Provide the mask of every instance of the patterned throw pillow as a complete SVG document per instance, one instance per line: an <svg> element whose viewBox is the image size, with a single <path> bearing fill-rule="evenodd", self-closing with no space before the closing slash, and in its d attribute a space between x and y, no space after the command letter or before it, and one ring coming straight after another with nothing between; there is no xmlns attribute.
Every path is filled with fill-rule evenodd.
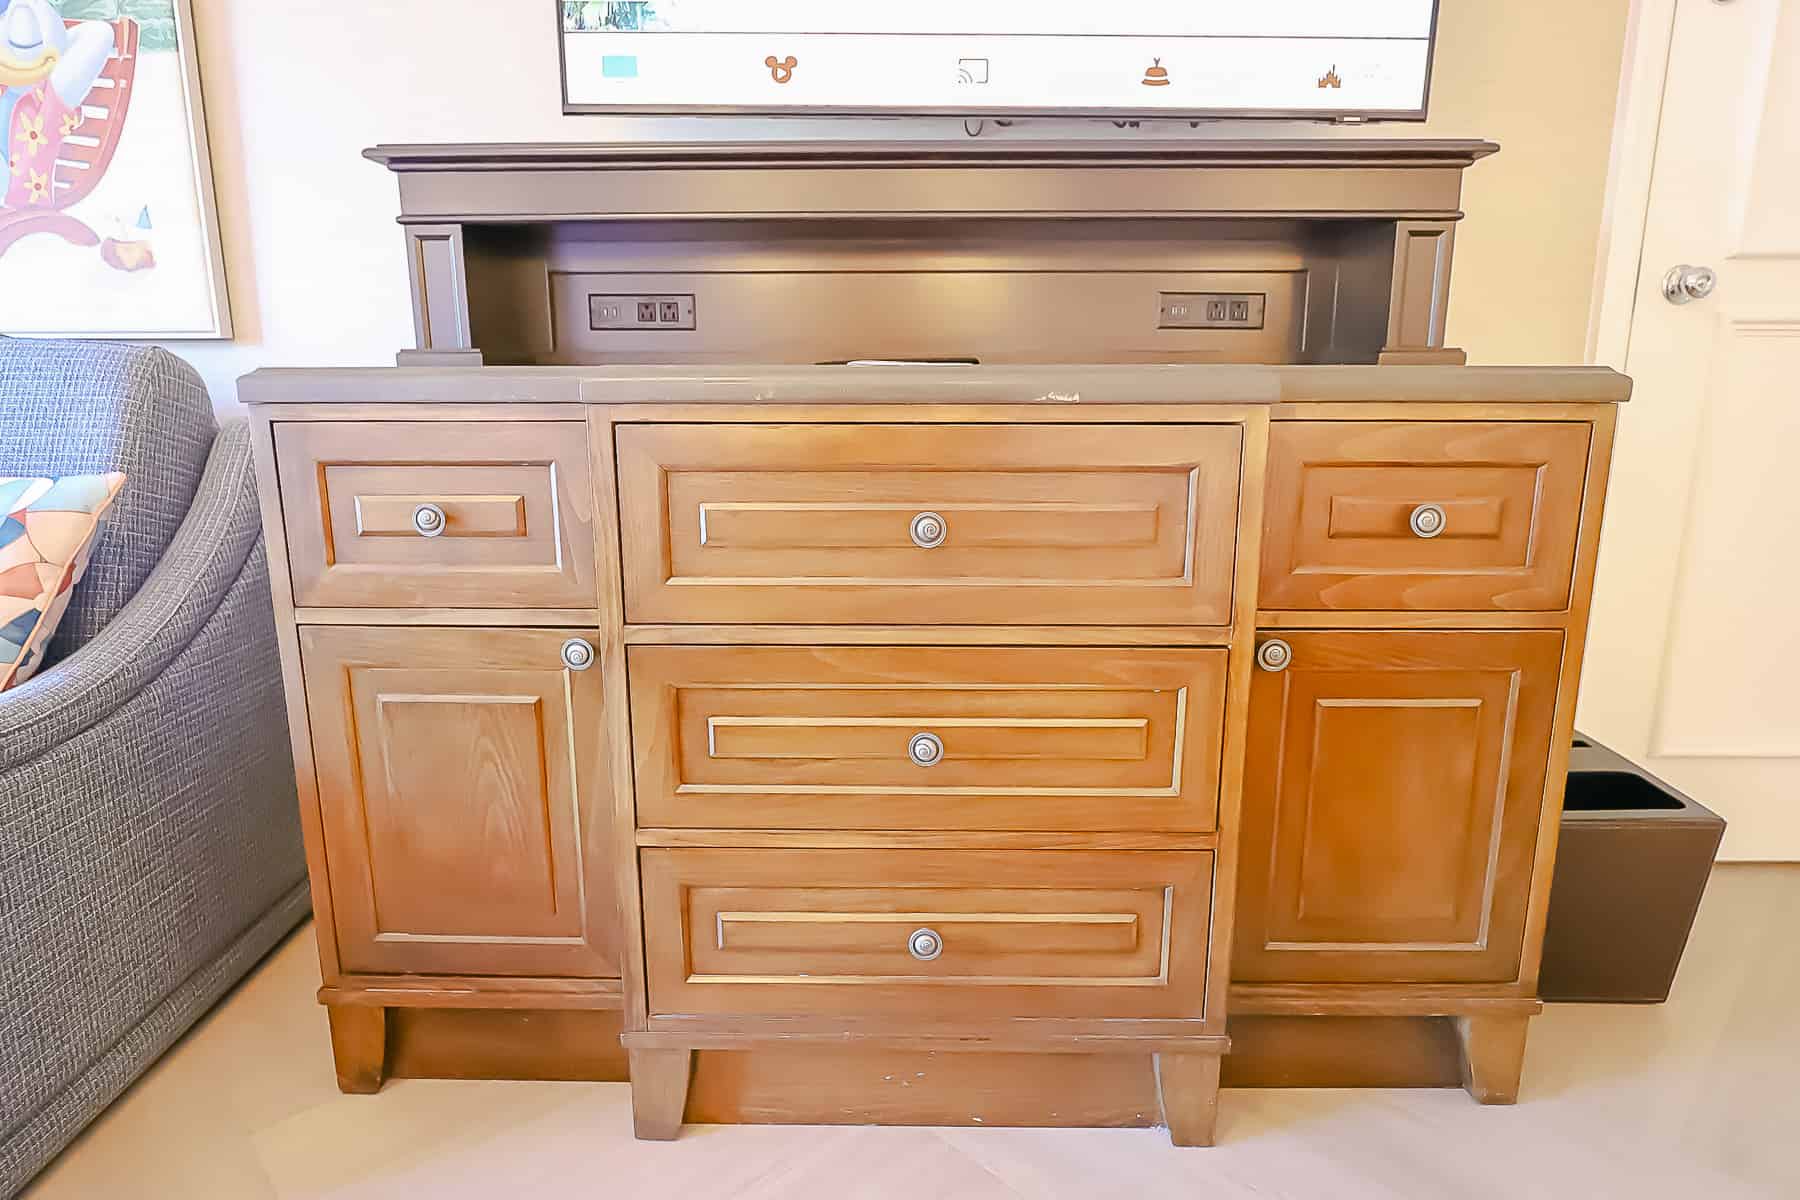
<svg viewBox="0 0 1800 1200"><path fill-rule="evenodd" d="M122 473L59 478L0 478L0 693L30 678L42 661L44 651L68 605L71 590L83 575L105 514L127 480Z"/></svg>

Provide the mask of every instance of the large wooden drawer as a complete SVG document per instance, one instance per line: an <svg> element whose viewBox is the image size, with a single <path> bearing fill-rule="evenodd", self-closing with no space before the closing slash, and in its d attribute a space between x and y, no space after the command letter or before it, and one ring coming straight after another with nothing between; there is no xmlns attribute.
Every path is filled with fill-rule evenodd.
<svg viewBox="0 0 1800 1200"><path fill-rule="evenodd" d="M1560 610L1568 606L1589 452L1590 428L1586 423L1388 422L1275 422L1271 433L1266 524L1259 601L1261 609L1477 610Z"/></svg>
<svg viewBox="0 0 1800 1200"><path fill-rule="evenodd" d="M627 652L639 822L642 827L825 829L1107 831L1209 831L1215 827L1227 653L1222 649L833 647L639 647Z"/></svg>
<svg viewBox="0 0 1800 1200"><path fill-rule="evenodd" d="M1026 1016L1197 1019L1203 1017L1214 857L1208 852L934 851L699 849L642 850L648 997L652 1014L857 1014L947 1020Z"/></svg>
<svg viewBox="0 0 1800 1200"><path fill-rule="evenodd" d="M278 423L274 435L294 598L299 607L595 607L593 504L585 423L553 422Z"/></svg>
<svg viewBox="0 0 1800 1200"><path fill-rule="evenodd" d="M1230 613L1242 434L1236 425L669 425L620 426L617 439L627 621L634 623L1228 624Z"/></svg>

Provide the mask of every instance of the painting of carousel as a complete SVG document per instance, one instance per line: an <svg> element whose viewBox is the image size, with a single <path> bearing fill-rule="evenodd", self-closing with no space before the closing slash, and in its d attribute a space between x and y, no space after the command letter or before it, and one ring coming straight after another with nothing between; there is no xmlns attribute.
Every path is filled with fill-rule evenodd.
<svg viewBox="0 0 1800 1200"><path fill-rule="evenodd" d="M229 321L188 0L0 0L0 263L0 334L180 338L229 336Z"/></svg>

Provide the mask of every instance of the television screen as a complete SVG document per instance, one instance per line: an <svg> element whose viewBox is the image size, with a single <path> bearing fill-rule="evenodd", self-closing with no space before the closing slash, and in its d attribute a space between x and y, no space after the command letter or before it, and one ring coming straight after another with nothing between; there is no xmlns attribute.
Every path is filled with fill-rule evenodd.
<svg viewBox="0 0 1800 1200"><path fill-rule="evenodd" d="M969 0L906 3L889 0L569 0L561 4L565 109L575 113L681 113L1023 116L1360 118L1418 120L1425 117L1437 0L1262 0L1224 4L1206 0Z"/></svg>

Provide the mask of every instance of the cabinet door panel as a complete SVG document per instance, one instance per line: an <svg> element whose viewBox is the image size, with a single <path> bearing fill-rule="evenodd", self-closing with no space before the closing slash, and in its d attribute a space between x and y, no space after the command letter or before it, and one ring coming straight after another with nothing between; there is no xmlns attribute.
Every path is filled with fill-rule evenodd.
<svg viewBox="0 0 1800 1200"><path fill-rule="evenodd" d="M1540 816L1563 637L1554 631L1409 633L1336 631L1283 634L1294 654L1285 672L1258 671L1253 685L1234 978L1249 981L1502 981L1516 978Z"/></svg>
<svg viewBox="0 0 1800 1200"><path fill-rule="evenodd" d="M599 671L567 672L559 659L565 631L336 628L301 631L329 868L343 970L353 972L604 977L618 975L613 889L602 764Z"/></svg>

